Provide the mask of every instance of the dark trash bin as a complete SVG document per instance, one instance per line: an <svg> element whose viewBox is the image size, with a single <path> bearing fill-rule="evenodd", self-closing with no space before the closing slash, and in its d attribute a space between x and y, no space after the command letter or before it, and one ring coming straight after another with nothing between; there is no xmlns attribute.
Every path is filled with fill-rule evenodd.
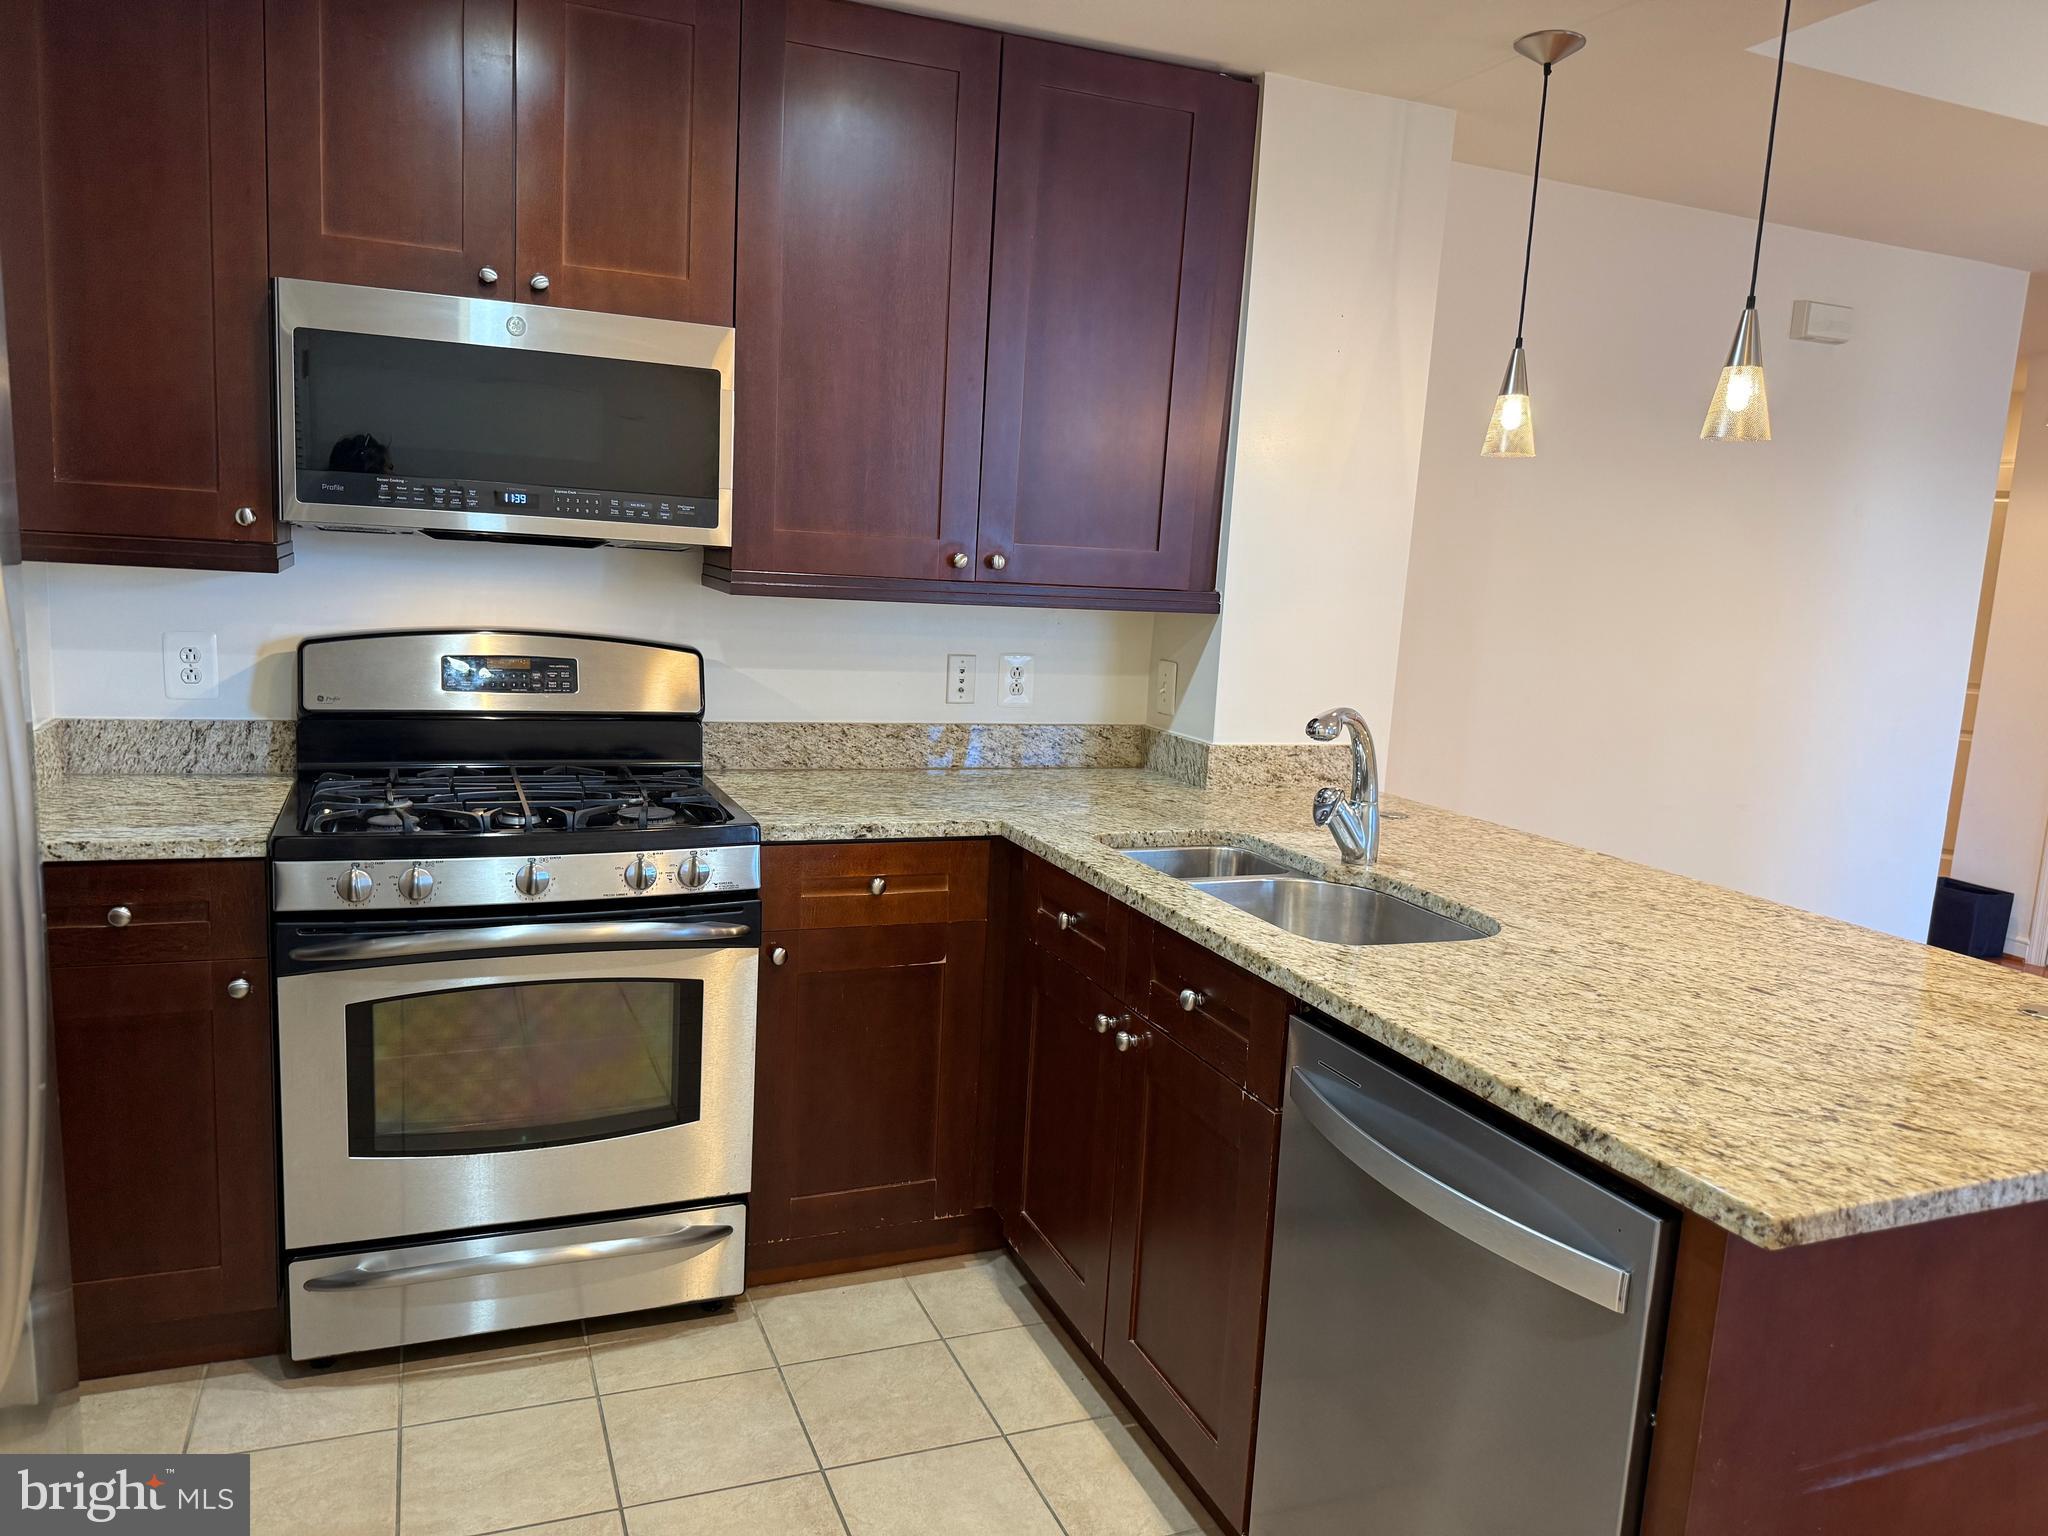
<svg viewBox="0 0 2048 1536"><path fill-rule="evenodd" d="M1995 959L2004 953L2014 898L2013 893L1942 876L1937 882L1927 943L1978 958Z"/></svg>

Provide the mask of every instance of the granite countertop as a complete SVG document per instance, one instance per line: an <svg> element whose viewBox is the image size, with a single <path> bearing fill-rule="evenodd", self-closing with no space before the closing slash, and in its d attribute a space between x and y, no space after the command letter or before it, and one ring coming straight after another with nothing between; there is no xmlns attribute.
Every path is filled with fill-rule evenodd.
<svg viewBox="0 0 2048 1536"><path fill-rule="evenodd" d="M269 834L293 781L289 777L151 774L79 775L61 773L43 776L38 783L38 818L43 858L48 861L163 860L265 856Z"/></svg>
<svg viewBox="0 0 2048 1536"><path fill-rule="evenodd" d="M1446 811L1392 799L1374 873L1345 873L1328 836L1308 821L1308 793L1195 790L1142 770L931 774L838 772L725 773L719 783L759 818L770 841L1002 835L1698 1215L1761 1246L1776 1248L2048 1198L2048 1016L2048 981ZM1471 941L1344 950L1297 939L1124 857L1111 847L1235 841L1321 874L1385 887L1499 924L1498 934Z"/></svg>

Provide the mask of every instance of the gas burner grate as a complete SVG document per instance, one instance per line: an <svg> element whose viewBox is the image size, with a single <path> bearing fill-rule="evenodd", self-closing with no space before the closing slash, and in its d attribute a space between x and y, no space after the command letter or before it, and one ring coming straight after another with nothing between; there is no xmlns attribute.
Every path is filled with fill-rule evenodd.
<svg viewBox="0 0 2048 1536"><path fill-rule="evenodd" d="M300 827L307 833L452 833L629 830L723 825L732 819L694 768L636 769L627 765L497 765L476 767L394 768L377 773L322 773L309 785Z"/></svg>

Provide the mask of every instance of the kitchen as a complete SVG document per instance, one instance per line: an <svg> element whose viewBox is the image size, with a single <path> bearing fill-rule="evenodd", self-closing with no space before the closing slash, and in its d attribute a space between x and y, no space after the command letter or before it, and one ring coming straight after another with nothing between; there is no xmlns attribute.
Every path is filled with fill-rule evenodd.
<svg viewBox="0 0 2048 1536"><path fill-rule="evenodd" d="M1384 33L1310 3L1261 28L1236 9L959 3L943 17L827 0L215 0L112 5L11 0L0 221L22 564L7 589L28 694L9 781L36 793L10 900L44 921L9 952L8 1119L9 1440L0 1449L232 1479L258 1531L1560 1531L2028 1531L2048 1494L2033 1387L2048 1357L2030 1275L2048 1246L2040 978L1913 942L1925 936L2015 353L2032 351L2024 219L1999 223L1951 166L1873 211L1867 145L1964 109L1857 64L1838 28L1891 6L1626 7L1611 18L1513 8L1387 8ZM1702 444L1699 411L1761 338L1777 440ZM1724 139L1691 183L1649 176L1701 122L1647 123L1678 77L1712 90Z"/></svg>

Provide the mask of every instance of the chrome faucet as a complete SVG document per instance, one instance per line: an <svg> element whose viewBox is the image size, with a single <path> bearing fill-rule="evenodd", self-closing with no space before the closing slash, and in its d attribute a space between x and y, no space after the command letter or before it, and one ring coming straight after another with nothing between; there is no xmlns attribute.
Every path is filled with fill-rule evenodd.
<svg viewBox="0 0 2048 1536"><path fill-rule="evenodd" d="M1341 731L1348 731L1352 762L1351 795L1345 800L1334 787L1324 786L1314 797L1313 814L1316 825L1328 827L1338 845L1343 862L1348 864L1371 863L1376 859L1379 838L1378 775L1373 741L1367 721L1352 708L1338 707L1309 720L1305 731L1313 741L1334 742Z"/></svg>

